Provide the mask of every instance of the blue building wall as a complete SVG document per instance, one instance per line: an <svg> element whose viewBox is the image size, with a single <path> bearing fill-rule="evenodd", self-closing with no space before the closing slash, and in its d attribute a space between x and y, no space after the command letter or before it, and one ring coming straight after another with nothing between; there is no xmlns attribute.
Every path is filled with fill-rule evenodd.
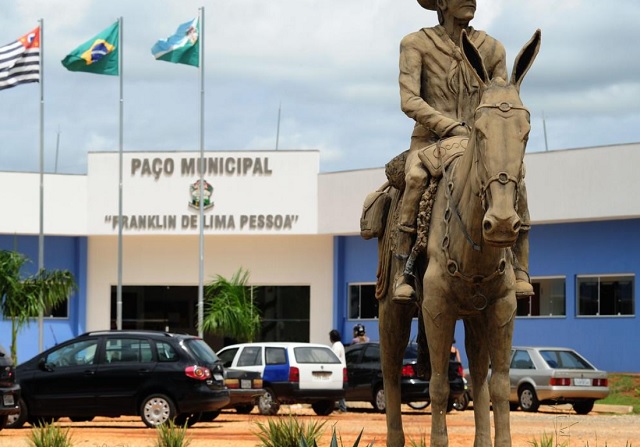
<svg viewBox="0 0 640 447"><path fill-rule="evenodd" d="M614 372L640 372L640 357L631 354L640 343L640 322L637 297L638 281L640 274L640 219L545 225L534 225L530 234L530 276L564 276L566 281L566 317L520 317L516 319L513 345L533 345L562 346L576 349L599 368ZM377 268L377 240L366 241L357 236L336 237L336 326L342 329L345 341L349 341L353 325L360 323L365 325L368 334L373 341L379 338L377 320L348 320L348 287L349 283L374 282ZM576 317L576 275L604 275L609 274L635 274L634 316L596 317ZM463 325L459 320L456 329L456 339L466 367ZM417 319L412 324L412 338L417 334Z"/></svg>
<svg viewBox="0 0 640 447"><path fill-rule="evenodd" d="M87 248L87 237L80 237L46 236L44 240L44 268L48 270L69 270L73 275L78 286L78 290L71 296L69 301L68 318L45 318L43 326L43 348L46 349L75 336L85 331L86 314ZM35 236L0 235L0 249L20 252L29 259L22 271L26 275L36 274L38 267L39 237ZM17 342L18 362L25 361L36 355L39 351L39 331L37 319L33 319L31 323L19 332ZM8 350L11 343L11 321L3 318L0 322L0 343Z"/></svg>

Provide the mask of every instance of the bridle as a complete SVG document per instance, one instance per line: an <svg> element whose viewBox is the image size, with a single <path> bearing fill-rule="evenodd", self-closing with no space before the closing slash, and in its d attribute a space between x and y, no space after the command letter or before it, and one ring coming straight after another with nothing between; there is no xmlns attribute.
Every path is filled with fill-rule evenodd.
<svg viewBox="0 0 640 447"><path fill-rule="evenodd" d="M486 202L487 191L492 183L496 181L503 185L507 185L509 182L513 182L515 186L515 201L514 206L517 210L519 195L519 188L522 175L522 168L518 177L516 177L505 171L490 175L483 181L479 171L479 166L481 162L485 173L489 172L485 162L484 158L479 156L479 151L475 150L474 153L476 168L476 177L480 183L479 186L479 195L484 213L487 209ZM479 110L486 108L498 109L502 112L506 113L514 109L525 111L529 117L531 115L525 106L516 105L503 101L504 102L490 104L486 103L481 104L476 108L475 113L477 114Z"/></svg>

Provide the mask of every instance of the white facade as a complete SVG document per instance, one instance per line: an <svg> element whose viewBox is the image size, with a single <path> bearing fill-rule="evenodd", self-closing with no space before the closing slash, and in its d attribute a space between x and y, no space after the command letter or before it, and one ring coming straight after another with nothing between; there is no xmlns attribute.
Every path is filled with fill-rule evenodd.
<svg viewBox="0 0 640 447"><path fill-rule="evenodd" d="M528 153L525 157L528 200L532 223L536 224L636 218L640 216L640 196L635 192L640 191L640 177L637 173L640 156L640 143L631 144L544 152ZM370 192L381 186L386 180L384 168L321 174L319 178L319 213L320 217L319 232L330 234L359 234L359 221L363 199Z"/></svg>

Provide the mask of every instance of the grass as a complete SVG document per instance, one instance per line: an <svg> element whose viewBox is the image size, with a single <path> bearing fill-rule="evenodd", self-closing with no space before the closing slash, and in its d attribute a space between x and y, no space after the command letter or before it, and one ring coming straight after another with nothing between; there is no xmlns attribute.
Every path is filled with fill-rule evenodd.
<svg viewBox="0 0 640 447"><path fill-rule="evenodd" d="M608 374L610 393L608 397L597 401L598 404L621 405L633 406L633 414L640 414L640 374Z"/></svg>
<svg viewBox="0 0 640 447"><path fill-rule="evenodd" d="M70 447L73 445L68 428L63 429L53 424L45 423L42 426L33 428L29 434L29 442L32 447Z"/></svg>

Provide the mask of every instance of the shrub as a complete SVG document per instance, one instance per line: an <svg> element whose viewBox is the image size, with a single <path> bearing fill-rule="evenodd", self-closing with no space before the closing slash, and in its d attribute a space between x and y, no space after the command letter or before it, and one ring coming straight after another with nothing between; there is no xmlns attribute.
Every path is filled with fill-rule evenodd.
<svg viewBox="0 0 640 447"><path fill-rule="evenodd" d="M338 442L338 436L336 432L334 426L333 430L332 437L330 444L330 447L339 447ZM300 438L299 447L318 447L316 441L314 440L313 444L308 444L304 438ZM364 428L358 436L353 445L353 447L358 447ZM340 437L340 447L344 447L344 446ZM373 442L372 441L367 447L373 447Z"/></svg>
<svg viewBox="0 0 640 447"><path fill-rule="evenodd" d="M188 447L192 441L187 438L187 427L176 425L171 419L165 424L161 424L156 428L157 436L155 447Z"/></svg>
<svg viewBox="0 0 640 447"><path fill-rule="evenodd" d="M260 447L299 447L301 442L306 442L302 445L310 446L314 444L316 439L322 435L326 421L321 422L313 421L308 424L306 424L298 418L289 415L287 418L269 419L267 423L256 422L258 430L254 433L262 443Z"/></svg>
<svg viewBox="0 0 640 447"><path fill-rule="evenodd" d="M28 439L32 447L72 447L71 437L69 433L69 429L63 429L53 424L45 423L40 426L33 428L30 433Z"/></svg>

